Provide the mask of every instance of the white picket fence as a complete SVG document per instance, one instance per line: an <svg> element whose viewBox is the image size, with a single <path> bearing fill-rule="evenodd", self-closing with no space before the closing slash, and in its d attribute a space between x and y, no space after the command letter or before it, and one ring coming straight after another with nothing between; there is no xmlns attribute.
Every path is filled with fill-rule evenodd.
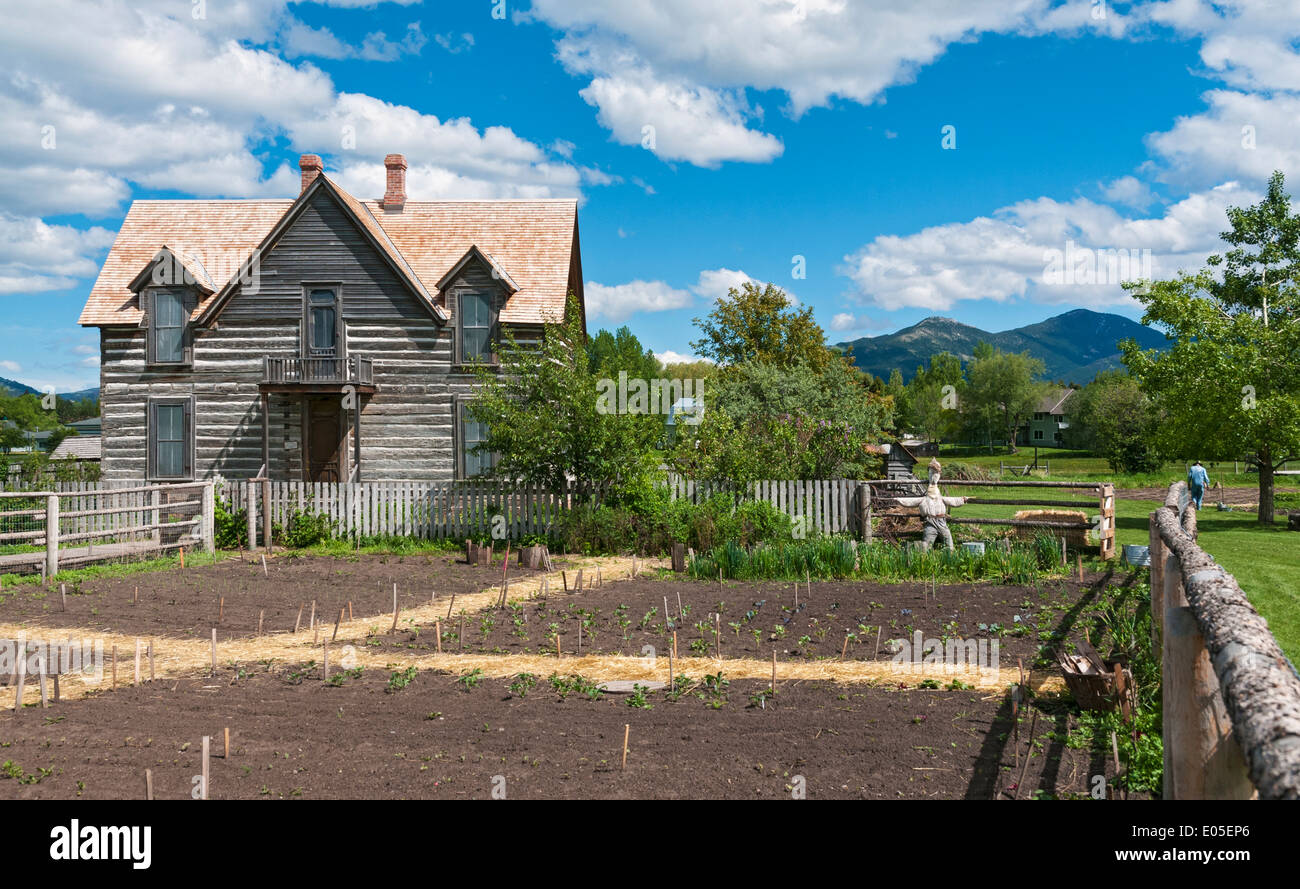
<svg viewBox="0 0 1300 889"><path fill-rule="evenodd" d="M326 516L336 536L440 538L458 539L483 534L514 539L547 533L567 509L579 503L600 500L601 485L571 483L562 490L497 480L329 483L251 480L217 482L217 495L237 513L252 505L250 547L262 534L268 504L271 522L283 529L296 512ZM770 480L738 485L697 482L670 475L665 482L673 499L699 503L721 493L742 500L766 502L802 525L806 531L828 534L853 531L856 480ZM89 498L121 488L130 489L113 496L113 505L134 509L102 516L86 516L84 531L125 530L143 524L154 508L152 495L130 482L67 482L48 489ZM82 512L82 502L74 499L64 508Z"/></svg>
<svg viewBox="0 0 1300 889"><path fill-rule="evenodd" d="M684 499L694 503L701 503L716 495L728 495L742 500L766 502L801 525L805 531L817 531L826 535L855 530L854 511L859 481L846 479L822 480L763 480L742 484L692 481L673 474L668 476L667 483L674 500Z"/></svg>

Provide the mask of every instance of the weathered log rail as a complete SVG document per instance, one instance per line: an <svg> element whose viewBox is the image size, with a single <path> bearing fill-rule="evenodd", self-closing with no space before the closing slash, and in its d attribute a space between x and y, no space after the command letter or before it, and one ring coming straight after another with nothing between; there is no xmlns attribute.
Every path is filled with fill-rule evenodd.
<svg viewBox="0 0 1300 889"><path fill-rule="evenodd" d="M1150 514L1153 645L1161 654L1163 693L1164 796L1175 799L1249 798L1256 793L1263 799L1300 799L1300 680L1267 626L1234 579L1197 545L1196 510L1189 508L1185 482L1172 484L1164 506Z"/></svg>

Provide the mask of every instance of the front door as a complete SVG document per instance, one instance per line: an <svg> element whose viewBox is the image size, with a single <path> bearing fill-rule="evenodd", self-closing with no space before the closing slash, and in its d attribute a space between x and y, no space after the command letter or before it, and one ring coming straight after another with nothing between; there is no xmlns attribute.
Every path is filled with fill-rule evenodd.
<svg viewBox="0 0 1300 889"><path fill-rule="evenodd" d="M342 458L344 451L345 425L339 396L313 397L307 397L307 428L306 481L311 482L337 482L342 480Z"/></svg>

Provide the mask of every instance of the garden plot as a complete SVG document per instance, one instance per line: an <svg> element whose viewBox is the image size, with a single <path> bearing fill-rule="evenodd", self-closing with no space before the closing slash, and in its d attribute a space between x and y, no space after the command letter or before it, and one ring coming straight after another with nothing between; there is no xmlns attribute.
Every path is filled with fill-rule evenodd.
<svg viewBox="0 0 1300 889"><path fill-rule="evenodd" d="M289 554L267 559L264 567L261 558L228 558L206 566L92 579L67 586L65 612L59 588L24 584L5 588L0 596L0 624L79 629L84 633L98 632L140 636L204 637L217 627L222 639L254 636L261 625L263 634L292 632L297 622L308 627L313 600L317 621L330 623L351 605L351 616L358 618L392 614L394 584L401 610L428 603L435 594L439 601L500 585L502 566L483 567L467 564L457 555L366 555L330 556ZM512 564L508 572L512 580L525 580L537 573Z"/></svg>
<svg viewBox="0 0 1300 889"><path fill-rule="evenodd" d="M497 793L512 798L789 798L799 788L810 798L1029 798L1037 793L1084 795L1090 774L1111 774L1106 748L1075 733L1066 708L1045 701L1031 741L1026 711L1015 729L1006 695L792 681L779 683L773 696L765 682L698 676L683 683L678 695L594 695L590 681L570 678L453 676L427 671L361 669L322 680L319 664L265 667L251 664L209 677L151 682L52 707L0 713L0 798L143 798L149 769L156 798L189 798L203 769L201 737L211 736L209 798L488 798ZM225 759L224 730L230 729L230 756Z"/></svg>
<svg viewBox="0 0 1300 889"><path fill-rule="evenodd" d="M924 644L932 640L997 640L1000 664L1014 669L1020 658L1028 668L1038 659L1040 646L1068 637L1079 612L1116 575L1108 572L1089 574L1081 581L1053 577L1025 587L988 582L953 584L842 582L696 582L682 579L637 577L571 593L559 592L554 584L548 597L512 600L507 607L441 617L442 652L518 655L557 653L557 643L564 656L602 654L641 657L649 646L661 658L667 657L676 631L678 657L771 660L774 651L779 661L889 661L900 651L899 638L912 643L920 630ZM433 625L407 625L370 643L411 651L435 651L439 645Z"/></svg>

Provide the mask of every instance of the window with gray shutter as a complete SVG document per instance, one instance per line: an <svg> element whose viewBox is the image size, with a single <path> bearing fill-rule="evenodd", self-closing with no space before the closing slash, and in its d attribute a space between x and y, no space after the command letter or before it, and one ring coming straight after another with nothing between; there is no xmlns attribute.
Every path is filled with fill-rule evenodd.
<svg viewBox="0 0 1300 889"><path fill-rule="evenodd" d="M467 292L462 294L460 303L462 348L461 359L462 363L468 363L476 360L491 363L494 359L491 346L492 316L492 300L490 294L475 292Z"/></svg>
<svg viewBox="0 0 1300 889"><path fill-rule="evenodd" d="M190 307L186 292L179 289L154 288L149 291L148 299L142 302L146 309L149 328L148 359L150 364L177 365L190 363L188 320Z"/></svg>
<svg viewBox="0 0 1300 889"><path fill-rule="evenodd" d="M148 444L148 474L151 479L189 479L193 477L193 455L194 445L192 400L188 398L168 398L164 399L152 399L149 403Z"/></svg>

